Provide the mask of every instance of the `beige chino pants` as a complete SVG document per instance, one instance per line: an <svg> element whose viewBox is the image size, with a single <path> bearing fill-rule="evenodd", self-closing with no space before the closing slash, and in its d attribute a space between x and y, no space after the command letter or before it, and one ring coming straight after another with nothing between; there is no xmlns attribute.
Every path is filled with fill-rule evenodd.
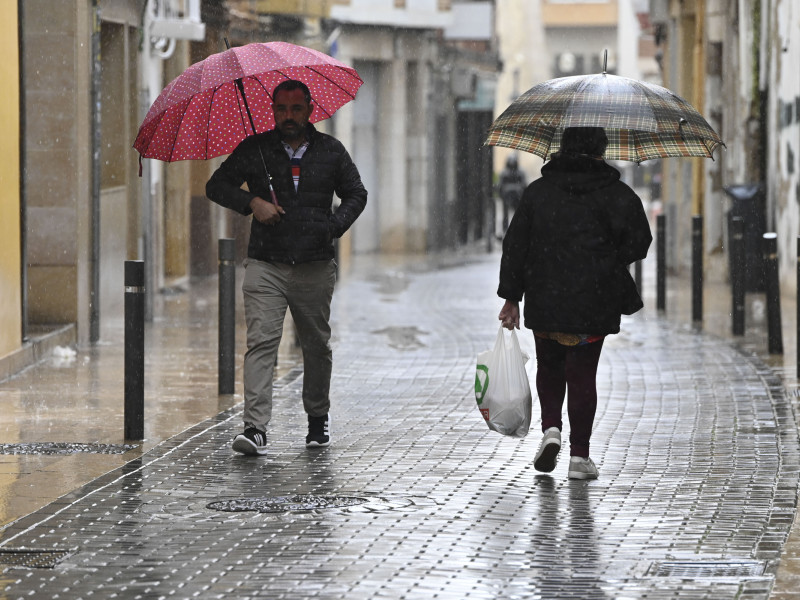
<svg viewBox="0 0 800 600"><path fill-rule="evenodd" d="M336 261L317 261L292 265L246 259L243 287L245 317L247 328L247 349L244 359L244 428L254 427L264 432L272 414L274 368L282 335L286 308L290 309L303 354L304 374L302 399L305 411L309 416L322 416L328 413L330 405L329 396L332 362L330 316L331 301L336 278Z"/></svg>

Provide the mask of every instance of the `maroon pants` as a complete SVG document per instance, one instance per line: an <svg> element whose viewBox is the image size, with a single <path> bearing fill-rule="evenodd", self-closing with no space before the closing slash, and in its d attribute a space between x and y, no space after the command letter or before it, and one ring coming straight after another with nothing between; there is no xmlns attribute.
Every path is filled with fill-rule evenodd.
<svg viewBox="0 0 800 600"><path fill-rule="evenodd" d="M596 373L603 344L603 340L582 345L566 346L552 340L535 337L537 368L536 383L542 415L542 430L555 427L562 431L562 410L565 393L567 393L567 409L570 426L570 455L588 458L591 433L597 404Z"/></svg>

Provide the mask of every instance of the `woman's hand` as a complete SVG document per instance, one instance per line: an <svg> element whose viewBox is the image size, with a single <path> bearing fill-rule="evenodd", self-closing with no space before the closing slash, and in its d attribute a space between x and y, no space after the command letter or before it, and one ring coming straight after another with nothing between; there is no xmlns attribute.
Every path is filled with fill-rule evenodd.
<svg viewBox="0 0 800 600"><path fill-rule="evenodd" d="M520 316L519 309L519 303L507 299L501 310L498 317L502 322L502 326L510 330L519 329Z"/></svg>

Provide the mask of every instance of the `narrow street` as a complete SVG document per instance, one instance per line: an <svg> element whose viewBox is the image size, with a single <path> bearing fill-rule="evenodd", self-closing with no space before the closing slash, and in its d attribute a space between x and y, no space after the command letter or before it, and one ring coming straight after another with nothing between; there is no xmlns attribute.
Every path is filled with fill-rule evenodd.
<svg viewBox="0 0 800 600"><path fill-rule="evenodd" d="M114 339L60 366L52 359L0 385L0 399L7 433L14 414L29 414L16 434L29 453L1 456L5 482L16 473L16 481L2 488L5 512L0 541L5 597L102 598L444 598L605 598L768 599L795 515L800 461L796 420L779 378L761 361L714 336L676 325L649 308L623 320L623 333L607 339L598 375L600 401L591 451L601 478L588 482L567 480L565 455L551 476L535 472L531 463L539 441L537 405L530 434L520 441L487 430L474 403L474 357L494 342L500 303L495 294L499 255L495 253L440 261L359 257L343 268L334 301L333 446L313 452L304 448L305 420L301 405L302 371L288 357L282 367L266 458L232 454L229 443L241 425L241 380L233 398L216 394L216 303L214 287L205 282L166 298L148 332L145 443L133 449L122 448L122 340ZM37 454L37 442L107 442L117 453ZM47 498L48 481L58 494L31 515L12 507L20 496ZM519 336L525 350L534 354L529 331Z"/></svg>

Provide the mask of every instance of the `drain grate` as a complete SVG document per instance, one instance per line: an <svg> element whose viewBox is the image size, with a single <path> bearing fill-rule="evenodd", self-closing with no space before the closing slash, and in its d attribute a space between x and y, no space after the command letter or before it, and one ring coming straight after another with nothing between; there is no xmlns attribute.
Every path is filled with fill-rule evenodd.
<svg viewBox="0 0 800 600"><path fill-rule="evenodd" d="M0 550L0 565L10 567L43 568L53 568L62 560L68 556L71 552L64 550L42 550L16 549L14 550Z"/></svg>
<svg viewBox="0 0 800 600"><path fill-rule="evenodd" d="M763 576L765 568L765 563L758 561L666 561L653 563L648 570L648 575L656 577L691 579L716 578L741 578Z"/></svg>
<svg viewBox="0 0 800 600"><path fill-rule="evenodd" d="M237 499L213 502L207 505L207 509L229 512L240 512L255 511L263 513L294 512L300 512L351 507L367 503L370 499L353 496L329 496L307 495L293 495L248 499Z"/></svg>
<svg viewBox="0 0 800 600"><path fill-rule="evenodd" d="M17 443L13 444L0 444L0 454L29 455L55 455L84 453L105 454L121 454L138 447L137 445L128 445L73 443Z"/></svg>

